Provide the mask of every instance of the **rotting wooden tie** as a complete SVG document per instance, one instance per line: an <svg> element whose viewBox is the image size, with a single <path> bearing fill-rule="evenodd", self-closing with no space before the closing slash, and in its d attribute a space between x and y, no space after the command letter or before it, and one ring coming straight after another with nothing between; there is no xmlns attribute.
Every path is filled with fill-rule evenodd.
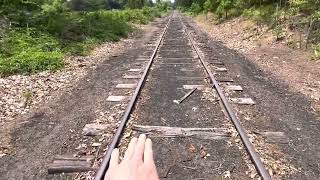
<svg viewBox="0 0 320 180"><path fill-rule="evenodd" d="M266 132L254 132L254 133L262 135L265 139L267 143L274 143L285 144L289 143L289 139L288 136L286 136L284 132L273 132L270 131Z"/></svg>
<svg viewBox="0 0 320 180"><path fill-rule="evenodd" d="M168 138L185 137L193 137L201 139L214 140L219 140L229 138L231 137L231 135L227 130L226 128L186 128L176 127L156 126L150 126L134 125L133 128L134 131L137 131L142 133L146 133L155 137L164 137Z"/></svg>
<svg viewBox="0 0 320 180"><path fill-rule="evenodd" d="M183 88L189 90L187 89L191 89L191 90L196 88L196 89L200 90L204 90L206 86L204 85L183 85Z"/></svg>
<svg viewBox="0 0 320 180"><path fill-rule="evenodd" d="M243 91L243 88L241 86L235 85L230 85L226 87L228 90L235 91Z"/></svg>
<svg viewBox="0 0 320 180"><path fill-rule="evenodd" d="M246 105L253 105L256 103L250 98L231 98L231 101L237 104Z"/></svg>
<svg viewBox="0 0 320 180"><path fill-rule="evenodd" d="M116 102L125 101L130 99L130 96L114 96L112 95L108 97L107 100L107 101Z"/></svg>
<svg viewBox="0 0 320 180"><path fill-rule="evenodd" d="M136 84L118 84L117 83L116 88L125 89L132 89L136 87L138 85Z"/></svg>
<svg viewBox="0 0 320 180"><path fill-rule="evenodd" d="M219 82L234 82L234 80L230 78L218 77L215 79Z"/></svg>
<svg viewBox="0 0 320 180"><path fill-rule="evenodd" d="M130 69L129 72L141 72L142 70L143 69L133 68L135 69Z"/></svg>
<svg viewBox="0 0 320 180"><path fill-rule="evenodd" d="M181 76L176 76L177 80L186 81L190 80L191 82L191 80L194 81L202 81L206 78L204 77L195 77Z"/></svg>
<svg viewBox="0 0 320 180"><path fill-rule="evenodd" d="M91 161L93 160L93 156L81 157L66 156L58 155L54 160L48 167L48 174L65 173L83 172L93 170L93 169L91 166Z"/></svg>
<svg viewBox="0 0 320 180"><path fill-rule="evenodd" d="M222 67L220 68L219 67L215 68L215 71L218 72L227 72L227 68Z"/></svg>
<svg viewBox="0 0 320 180"><path fill-rule="evenodd" d="M126 75L122 78L129 79L140 79L141 77L141 75Z"/></svg>

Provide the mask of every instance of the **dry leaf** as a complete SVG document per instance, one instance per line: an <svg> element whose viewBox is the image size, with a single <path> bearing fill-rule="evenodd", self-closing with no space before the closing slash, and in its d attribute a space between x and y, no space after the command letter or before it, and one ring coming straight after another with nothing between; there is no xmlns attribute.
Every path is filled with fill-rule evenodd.
<svg viewBox="0 0 320 180"><path fill-rule="evenodd" d="M190 144L188 149L190 153L195 153L196 152L196 148L194 144Z"/></svg>

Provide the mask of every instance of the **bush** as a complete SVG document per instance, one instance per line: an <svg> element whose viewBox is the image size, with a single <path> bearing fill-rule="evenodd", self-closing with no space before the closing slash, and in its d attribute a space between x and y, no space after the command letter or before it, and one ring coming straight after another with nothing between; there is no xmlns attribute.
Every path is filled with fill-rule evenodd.
<svg viewBox="0 0 320 180"><path fill-rule="evenodd" d="M19 73L23 74L27 74L41 71L46 70L56 70L63 67L63 54L60 49L60 46L56 38L52 37L51 35L39 32L33 29L14 29L9 32L0 45L0 72L1 76L5 76Z"/></svg>
<svg viewBox="0 0 320 180"><path fill-rule="evenodd" d="M15 74L26 74L38 72L46 70L56 70L63 67L63 60L62 62L63 54L60 52L55 51L51 52L47 52L39 51L36 49L29 49L26 51L24 51L18 54L16 54L8 58L0 58L0 72L2 76L5 76Z"/></svg>
<svg viewBox="0 0 320 180"><path fill-rule="evenodd" d="M320 57L320 42L319 44L313 45L314 56L312 57L315 59L319 59Z"/></svg>
<svg viewBox="0 0 320 180"><path fill-rule="evenodd" d="M193 2L191 6L189 11L193 14L191 15L195 15L199 14L202 10L201 6L197 3Z"/></svg>
<svg viewBox="0 0 320 180"><path fill-rule="evenodd" d="M257 8L253 7L249 9L245 9L243 12L243 15L246 17L248 17L258 22L263 23L267 23L271 24L274 22L275 16L276 10L274 6L272 5L266 5Z"/></svg>
<svg viewBox="0 0 320 180"><path fill-rule="evenodd" d="M0 74L3 76L20 73L24 74L33 73L45 70L55 70L63 67L63 58L64 54L81 55L87 55L98 44L107 41L117 41L122 37L127 37L128 33L132 31L132 26L127 22L146 24L154 18L161 16L157 8L145 7L142 9L138 9L118 11L106 11L106 10L87 12L78 12L66 10L59 6L55 7L47 6L29 26L37 28L18 28L8 29L5 36L0 41ZM54 1L59 2L60 0Z"/></svg>

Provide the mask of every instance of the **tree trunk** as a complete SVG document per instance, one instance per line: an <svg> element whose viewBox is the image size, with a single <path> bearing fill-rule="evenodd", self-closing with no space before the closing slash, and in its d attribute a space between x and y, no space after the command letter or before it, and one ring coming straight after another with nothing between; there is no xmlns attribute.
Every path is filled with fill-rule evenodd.
<svg viewBox="0 0 320 180"><path fill-rule="evenodd" d="M228 17L228 10L225 10L225 16L227 20Z"/></svg>
<svg viewBox="0 0 320 180"><path fill-rule="evenodd" d="M313 25L313 20L311 17L310 22L310 24L308 30L306 38L306 44L305 48L308 49L308 45L311 31L312 31Z"/></svg>

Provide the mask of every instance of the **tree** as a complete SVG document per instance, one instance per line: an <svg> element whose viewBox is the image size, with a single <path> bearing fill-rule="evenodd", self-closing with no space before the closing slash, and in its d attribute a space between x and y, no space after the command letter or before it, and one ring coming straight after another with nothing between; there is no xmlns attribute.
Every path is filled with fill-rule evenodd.
<svg viewBox="0 0 320 180"><path fill-rule="evenodd" d="M126 6L131 9L140 9L146 5L147 4L146 0L128 0L127 4Z"/></svg>
<svg viewBox="0 0 320 180"><path fill-rule="evenodd" d="M228 17L228 12L232 7L233 9L234 1L235 0L221 0L217 9L218 14L221 15L221 12L224 12L226 20Z"/></svg>

